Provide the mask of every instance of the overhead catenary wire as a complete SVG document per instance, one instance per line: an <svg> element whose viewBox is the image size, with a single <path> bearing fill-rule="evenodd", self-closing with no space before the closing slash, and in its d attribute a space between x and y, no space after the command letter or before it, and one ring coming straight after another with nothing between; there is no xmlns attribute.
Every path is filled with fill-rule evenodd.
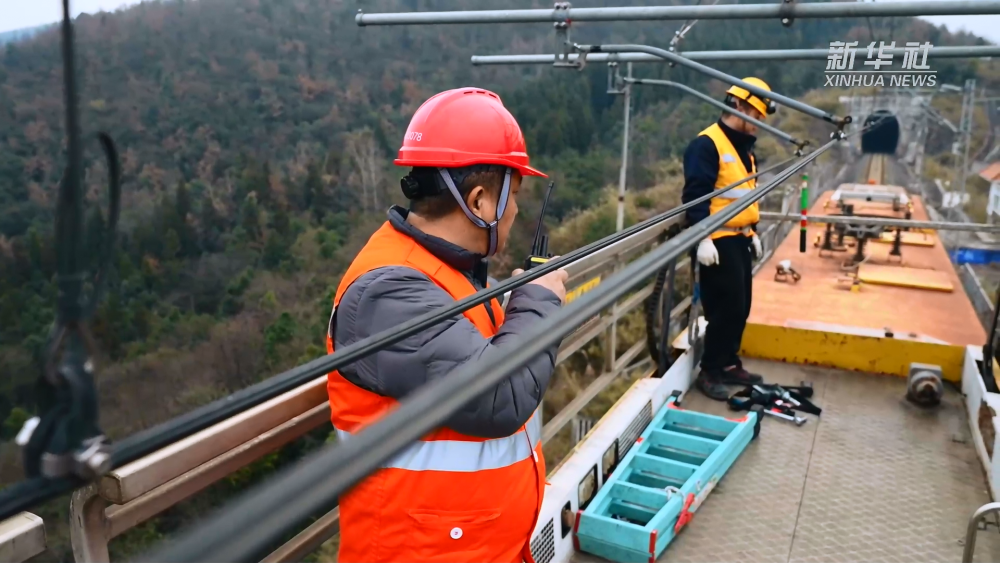
<svg viewBox="0 0 1000 563"><path fill-rule="evenodd" d="M369 337L337 351L333 354L320 357L149 429L136 433L112 445L111 465L113 469L150 454L184 438L342 367L442 321L488 301L653 226L677 216L692 207L724 193L747 181L768 173L795 160L793 156L707 195L648 219L612 235L561 256L438 310L429 312L389 330ZM0 521L86 484L77 476L58 479L33 478L11 485L0 491Z"/></svg>
<svg viewBox="0 0 1000 563"><path fill-rule="evenodd" d="M564 307L520 337L520 346L498 363L487 365L481 361L461 366L442 378L423 386L402 402L399 407L342 444L326 447L273 478L267 483L243 495L226 508L218 511L205 522L194 525L179 538L145 556L142 560L161 562L214 561L257 562L274 541L293 531L309 517L332 508L340 495L406 447L446 421L449 416L549 347L556 344L579 325L615 302L625 293L654 274L667 263L677 258L750 205L760 200L839 141L835 138L777 175L768 185L754 190L631 263L597 287Z"/></svg>
<svg viewBox="0 0 1000 563"><path fill-rule="evenodd" d="M757 50L733 50L683 51L674 53L690 60L704 62L764 61L827 60L830 54L829 49L761 49ZM931 46L927 52L928 59L961 58L984 58L1000 56L1000 46ZM553 64L556 60L556 54L521 54L517 55L471 55L471 64L478 66L489 65L526 64ZM586 60L593 63L614 62L661 63L666 62L663 58L645 53L587 53ZM906 48L883 49L883 53L899 56L906 54ZM566 59L567 62L577 62L581 56L571 52Z"/></svg>

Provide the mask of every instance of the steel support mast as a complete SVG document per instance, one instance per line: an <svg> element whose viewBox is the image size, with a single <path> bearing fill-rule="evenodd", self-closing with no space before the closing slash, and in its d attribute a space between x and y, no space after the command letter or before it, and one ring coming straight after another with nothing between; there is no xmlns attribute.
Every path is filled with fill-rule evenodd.
<svg viewBox="0 0 1000 563"><path fill-rule="evenodd" d="M631 85L626 82L623 89L624 99L624 119L621 163L619 181L619 186L616 221L616 232L621 231L624 227L624 210L628 160L628 152L630 129L631 89ZM631 62L627 64L627 78L631 79L632 69Z"/></svg>

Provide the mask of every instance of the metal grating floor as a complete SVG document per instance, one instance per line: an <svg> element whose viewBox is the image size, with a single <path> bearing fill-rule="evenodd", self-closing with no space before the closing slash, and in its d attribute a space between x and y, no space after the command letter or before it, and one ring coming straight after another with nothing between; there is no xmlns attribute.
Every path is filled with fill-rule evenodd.
<svg viewBox="0 0 1000 563"><path fill-rule="evenodd" d="M801 428L771 417L764 419L760 437L747 448L660 560L673 563L734 561L775 562L960 562L966 525L973 511L990 500L982 467L976 456L960 394L950 387L940 408L927 412L905 401L905 379L762 361L748 361L745 367L772 382L796 385L803 380L812 382L815 392L814 402L824 410L820 419L813 417ZM993 527L978 534L975 561L1000 561L1000 533ZM716 414L728 414L725 403L711 401L692 389L681 405L686 408ZM573 561L592 562L600 559L584 554L575 554Z"/></svg>

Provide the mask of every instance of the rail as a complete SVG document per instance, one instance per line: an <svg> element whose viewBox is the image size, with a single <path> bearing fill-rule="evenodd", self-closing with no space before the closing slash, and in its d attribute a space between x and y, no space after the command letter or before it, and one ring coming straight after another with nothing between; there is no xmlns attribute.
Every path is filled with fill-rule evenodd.
<svg viewBox="0 0 1000 563"><path fill-rule="evenodd" d="M71 539L75 560L99 563L110 561L108 545L112 539L188 498L242 467L329 422L325 375L310 382L149 455L110 472L96 483L78 490L73 494L70 505ZM596 339L602 339L609 367L574 400L543 426L543 442L551 439L583 409L590 400L614 381L644 352L645 341L640 341L619 355L611 344L610 333L621 318L636 310L654 291L650 284L623 299L612 310L585 323L563 341L556 360L558 365ZM639 232L567 266L570 291L607 276L618 266L654 248L667 233L679 227L682 217L676 216ZM268 562L293 561L312 551L339 531L339 510L335 509L319 519L263 560ZM691 300L687 300L674 308L670 318L675 319L684 313ZM679 260L679 268L688 262Z"/></svg>
<svg viewBox="0 0 1000 563"><path fill-rule="evenodd" d="M977 509L972 516L969 521L965 538L963 552L962 563L972 563L980 520L989 514L1000 513L1000 502L992 502L984 505Z"/></svg>

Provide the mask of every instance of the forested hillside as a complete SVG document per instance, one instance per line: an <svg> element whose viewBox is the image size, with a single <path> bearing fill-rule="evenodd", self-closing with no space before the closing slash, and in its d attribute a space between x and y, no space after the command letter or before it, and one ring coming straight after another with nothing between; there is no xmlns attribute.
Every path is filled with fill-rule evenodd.
<svg viewBox="0 0 1000 563"><path fill-rule="evenodd" d="M397 181L404 171L391 164L411 113L429 96L444 89L474 84L497 92L522 124L534 164L551 173L558 184L547 221L552 227L601 201L602 188L618 178L622 101L606 93L606 69L592 64L582 73L541 67L471 67L470 54L552 52L551 25L356 27L354 12L487 8L471 0L390 0L364 3L339 0L179 0L145 3L117 13L80 17L76 26L83 129L87 137L88 244L94 249L103 225L106 173L94 134L106 130L119 143L124 173L122 233L106 299L95 317L103 426L112 437L120 437L321 354L331 294L350 259L382 220L388 204L401 200ZM0 415L3 440L9 440L34 408L33 386L55 303L53 225L55 195L64 164L60 49L55 29L0 48ZM975 37L952 35L920 21L904 20L800 20L787 29L777 21L699 22L682 44L686 50L827 47L831 40L928 40L937 45L974 44ZM643 190L663 182L668 163L718 112L669 91L639 88L635 93L629 190ZM727 73L758 76L793 97L823 85L824 61L718 64ZM666 45L677 23L576 24L573 38L580 42L628 42ZM543 183L536 181L529 185L511 248L491 265L501 277L524 257ZM678 80L720 96L726 87L682 69L647 63L635 66L638 75ZM979 72L979 61L934 61L940 82L956 83ZM0 458L0 486L20 477L15 452L8 446ZM603 216L585 226L590 241L613 231L614 221ZM147 541L186 518L180 508L172 524L152 525ZM551 7L551 2L507 1L505 7ZM254 469L260 476L291 457L283 456ZM256 477L245 472L225 486L238 487ZM826 130L822 124L809 124L819 140ZM51 556L68 557L63 544ZM576 0L575 7L605 4ZM760 147L764 160L775 144ZM619 1L619 5L664 3Z"/></svg>

